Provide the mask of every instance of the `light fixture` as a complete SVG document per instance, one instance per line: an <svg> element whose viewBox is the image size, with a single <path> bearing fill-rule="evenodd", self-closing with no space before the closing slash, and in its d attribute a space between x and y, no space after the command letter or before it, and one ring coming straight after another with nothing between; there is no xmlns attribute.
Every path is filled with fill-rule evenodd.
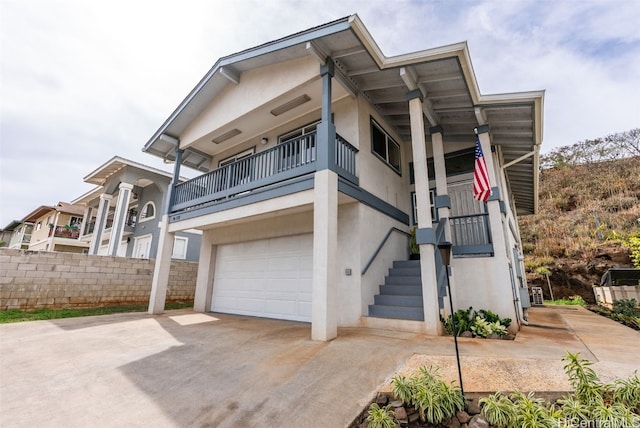
<svg viewBox="0 0 640 428"><path fill-rule="evenodd" d="M212 143L219 144L240 134L242 132L238 129L235 128L219 136L212 139Z"/></svg>
<svg viewBox="0 0 640 428"><path fill-rule="evenodd" d="M261 140L261 144L264 145L268 144L268 139L267 137L263 137Z"/></svg>
<svg viewBox="0 0 640 428"><path fill-rule="evenodd" d="M278 107L277 107L270 111L271 115L278 116L303 104L311 100L311 98L306 94L304 94L287 102Z"/></svg>
<svg viewBox="0 0 640 428"><path fill-rule="evenodd" d="M438 248L441 256L442 262L446 269L447 285L447 290L449 299L451 315L452 331L454 337L455 349L458 373L459 377L460 389L464 398L464 393L460 360L457 336L458 336L457 327L455 321L455 314L453 310L452 297L449 271L452 248L452 242L445 242L438 243Z"/></svg>

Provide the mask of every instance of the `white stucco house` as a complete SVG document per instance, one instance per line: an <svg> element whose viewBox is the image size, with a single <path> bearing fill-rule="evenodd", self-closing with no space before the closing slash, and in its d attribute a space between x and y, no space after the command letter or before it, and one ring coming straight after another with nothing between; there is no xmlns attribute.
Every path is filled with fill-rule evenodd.
<svg viewBox="0 0 640 428"><path fill-rule="evenodd" d="M219 59L144 146L143 151L176 163L168 208L164 213L149 313L160 313L163 309L174 234L193 228L203 232L194 310L259 316L310 322L313 340L332 340L341 326L370 326L442 334L439 316L447 313L446 274L436 246L443 241L452 241L451 283L454 308L489 309L512 320L515 329L521 321L527 297L517 216L535 213L537 205L539 148L542 141L543 91L485 95L479 91L466 42L390 57L383 54L356 14ZM473 199L474 144L478 138L484 151L493 194L486 203ZM421 260L409 262L408 233L416 226ZM177 181L182 165L200 170L202 175L181 183Z"/></svg>

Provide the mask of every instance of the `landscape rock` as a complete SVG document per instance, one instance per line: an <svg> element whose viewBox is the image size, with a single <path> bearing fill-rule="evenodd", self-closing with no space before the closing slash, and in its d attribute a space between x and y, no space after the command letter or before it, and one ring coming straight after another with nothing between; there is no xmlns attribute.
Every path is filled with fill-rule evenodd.
<svg viewBox="0 0 640 428"><path fill-rule="evenodd" d="M406 411L404 407L396 407L394 411L396 420L400 422L408 420L408 416Z"/></svg>
<svg viewBox="0 0 640 428"><path fill-rule="evenodd" d="M476 415L481 413L481 409L476 398L475 400L468 401L467 406L467 413L470 415Z"/></svg>
<svg viewBox="0 0 640 428"><path fill-rule="evenodd" d="M462 426L461 425L458 419L454 416L454 417L449 418L449 420L443 422L443 425L448 428L459 428Z"/></svg>
<svg viewBox="0 0 640 428"><path fill-rule="evenodd" d="M472 418L468 425L468 428L488 428L489 424L484 417L484 416L477 414Z"/></svg>
<svg viewBox="0 0 640 428"><path fill-rule="evenodd" d="M468 423L471 418L471 417L467 412L463 411L459 411L456 413L456 417L461 424Z"/></svg>
<svg viewBox="0 0 640 428"><path fill-rule="evenodd" d="M465 331L459 335L461 337L470 338L474 337L473 336L472 332L468 331Z"/></svg>

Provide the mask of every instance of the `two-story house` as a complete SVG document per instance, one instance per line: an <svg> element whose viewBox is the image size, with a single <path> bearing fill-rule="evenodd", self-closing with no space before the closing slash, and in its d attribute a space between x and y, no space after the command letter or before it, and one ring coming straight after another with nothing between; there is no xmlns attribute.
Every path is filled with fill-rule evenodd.
<svg viewBox="0 0 640 428"><path fill-rule="evenodd" d="M12 220L2 231L2 236L1 240L5 242L5 247L12 249L28 249L31 239L31 235L34 227L34 223L25 222L18 220Z"/></svg>
<svg viewBox="0 0 640 428"><path fill-rule="evenodd" d="M31 228L31 234L28 249L35 251L55 251L81 253L85 253L87 249L88 245L78 239L80 235L80 229L83 219L83 208L77 205L64 202L59 202L55 205L51 206L41 206L36 209L27 215L21 222L25 225L29 225L27 230Z"/></svg>
<svg viewBox="0 0 640 428"><path fill-rule="evenodd" d="M504 317L512 317L516 329L523 318L523 299L528 299L523 271L521 245L516 216L535 212L537 205L539 147L542 140L543 91L488 95L480 94L466 42L390 57L385 56L356 14L219 59L144 146L144 151L175 163L168 208L157 215L163 215L149 313L159 313L163 310L174 235L193 228L203 232L194 309L310 322L312 339L329 340L336 337L338 326L371 326L412 330L434 335L442 333L439 315L447 313L446 272L436 246L444 241L452 241L451 283L454 308L490 309ZM474 199L473 184L476 140L484 153L492 194L485 203ZM409 261L408 236L414 226L420 252L419 261ZM178 180L182 165L202 171L202 175L182 183Z"/></svg>
<svg viewBox="0 0 640 428"><path fill-rule="evenodd" d="M79 229L79 239L87 244L89 254L141 258L156 258L160 233L159 222L166 209L166 200L172 177L171 173L120 157L115 156L84 177L84 182L96 185L92 190L74 200L73 203L83 207L83 222ZM184 230L176 233L173 239L172 259L198 262L202 231L198 230Z"/></svg>

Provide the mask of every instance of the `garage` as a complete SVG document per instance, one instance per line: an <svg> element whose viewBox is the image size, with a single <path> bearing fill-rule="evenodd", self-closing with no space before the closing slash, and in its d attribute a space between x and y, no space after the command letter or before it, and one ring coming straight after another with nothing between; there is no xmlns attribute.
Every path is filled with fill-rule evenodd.
<svg viewBox="0 0 640 428"><path fill-rule="evenodd" d="M311 322L312 267L313 234L306 234L223 245L218 246L216 262L211 307L213 312L237 314L279 319Z"/></svg>

